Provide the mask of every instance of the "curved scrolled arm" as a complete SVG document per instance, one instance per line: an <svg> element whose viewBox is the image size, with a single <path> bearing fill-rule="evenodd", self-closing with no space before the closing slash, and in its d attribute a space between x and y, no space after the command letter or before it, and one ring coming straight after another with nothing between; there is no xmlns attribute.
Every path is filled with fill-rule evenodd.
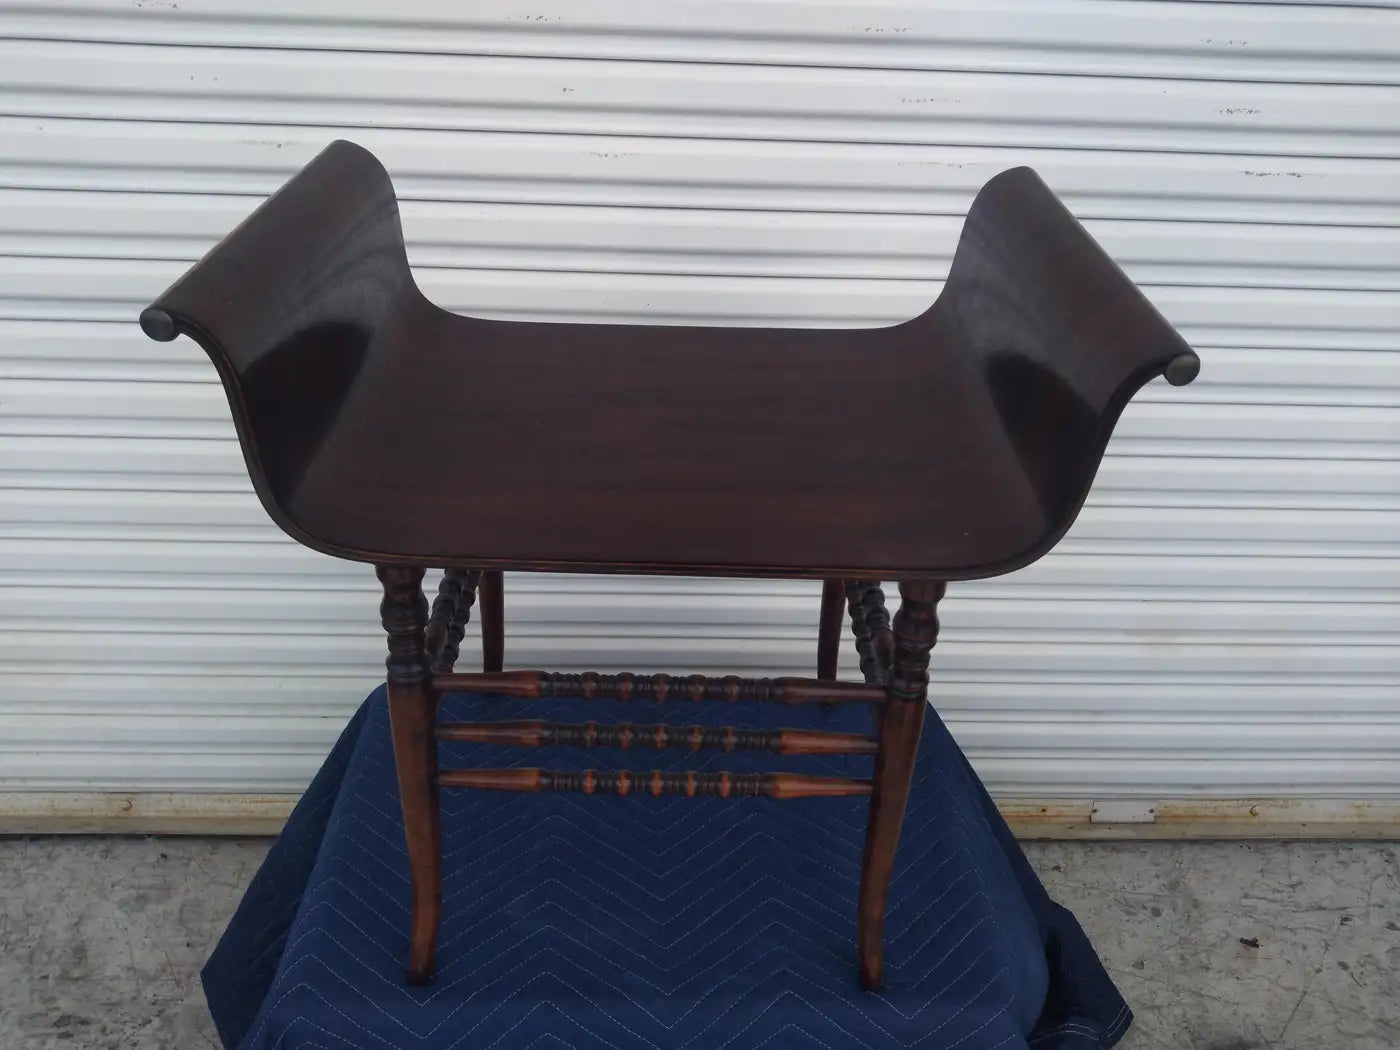
<svg viewBox="0 0 1400 1050"><path fill-rule="evenodd" d="M1042 555L1068 530L1084 501L1114 426L1128 401L1145 383L1160 375L1177 387L1193 381L1200 369L1199 357L1080 224L1033 170L1023 167L1002 172L986 184L971 206L946 284L937 302L918 321L938 353L955 354L981 375L981 398L1001 424L1001 437L1022 477L1016 486L1029 492L1020 516L1023 538L1003 552L996 571L1009 571Z"/></svg>
<svg viewBox="0 0 1400 1050"><path fill-rule="evenodd" d="M1199 357L1088 233L1032 168L1020 167L998 174L983 187L970 208L944 291L933 311L962 351L981 356L1010 353L1061 375L1097 407L1105 408L1120 385L1163 375L1173 385L1186 385L1199 374Z"/></svg>
<svg viewBox="0 0 1400 1050"><path fill-rule="evenodd" d="M252 480L270 515L298 539L308 539L285 509L356 382L399 318L412 311L421 299L407 264L396 198L388 174L373 155L353 143L336 140L204 256L140 314L140 326L151 339L168 342L183 333L198 342L213 361L226 390Z"/></svg>

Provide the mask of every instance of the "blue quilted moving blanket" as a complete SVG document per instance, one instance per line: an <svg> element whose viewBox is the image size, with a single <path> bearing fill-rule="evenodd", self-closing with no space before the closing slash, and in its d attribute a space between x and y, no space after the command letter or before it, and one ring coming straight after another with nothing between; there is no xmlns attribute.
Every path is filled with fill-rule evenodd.
<svg viewBox="0 0 1400 1050"><path fill-rule="evenodd" d="M535 1050L886 1050L1090 1050L1114 1045L1131 1016L1072 915L1051 901L944 725L930 712L899 852L886 927L886 990L869 995L857 983L855 903L867 803L863 798L784 801L444 792L444 909L434 982L422 988L405 985L409 892L383 687L355 715L264 864L202 974L209 1005L227 1050ZM779 726L869 732L871 715L859 705L779 709L764 705L524 701L458 695L444 702L444 717L459 720L522 718ZM843 776L869 776L870 758L572 749L513 749L466 743L442 745L444 766L541 766L563 768L786 770Z"/></svg>

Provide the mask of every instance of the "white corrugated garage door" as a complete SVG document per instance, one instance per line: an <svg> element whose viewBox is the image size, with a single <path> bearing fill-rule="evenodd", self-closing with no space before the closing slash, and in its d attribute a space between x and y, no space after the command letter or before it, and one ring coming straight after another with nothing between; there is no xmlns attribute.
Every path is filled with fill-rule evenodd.
<svg viewBox="0 0 1400 1050"><path fill-rule="evenodd" d="M373 574L304 550L269 525L249 488L215 372L192 343L150 344L135 326L137 310L330 139L347 136L375 151L397 178L412 259L429 294L451 308L494 316L734 324L873 325L908 318L935 297L973 192L998 169L1034 165L1201 352L1203 376L1185 391L1151 385L1125 415L1087 510L1054 555L1010 578L954 587L936 660L935 701L995 792L1025 795L1400 795L1400 13L1385 6L1049 0L882 3L564 3L331 0L95 0L0 7L0 789L267 791L299 789L382 666ZM508 660L519 665L808 671L814 648L817 588L808 583L508 577Z"/></svg>

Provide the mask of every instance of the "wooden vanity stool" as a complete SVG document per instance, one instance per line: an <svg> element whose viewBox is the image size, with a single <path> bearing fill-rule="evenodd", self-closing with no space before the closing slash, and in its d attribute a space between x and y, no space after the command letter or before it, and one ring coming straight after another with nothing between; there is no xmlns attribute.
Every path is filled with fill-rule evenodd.
<svg viewBox="0 0 1400 1050"><path fill-rule="evenodd" d="M142 329L157 341L188 334L209 354L225 386L251 479L269 515L296 540L326 554L373 563L382 582L390 714L414 893L409 980L430 979L440 904L439 788L775 797L871 796L858 908L860 973L865 988L879 989L885 900L926 706L927 668L946 582L1004 574L1040 558L1067 530L1085 499L1112 428L1131 395L1156 376L1184 385L1198 374L1198 358L1029 168L1000 173L975 198L942 296L920 316L882 329L818 330L506 322L458 315L433 306L417 288L407 263L393 186L377 159L356 145L334 142L141 314ZM750 679L500 671L501 570L824 579L817 679ZM879 706L877 735L519 722L437 725L438 699L451 691L640 700L855 702ZM757 748L783 753L875 753L870 781L781 774L566 772L538 769L437 770L437 738L543 745ZM478 592L486 615L485 673L453 673L466 619ZM846 604L865 681L831 681ZM421 586L428 567L447 568L431 612ZM897 579L901 602L891 624L878 581Z"/></svg>

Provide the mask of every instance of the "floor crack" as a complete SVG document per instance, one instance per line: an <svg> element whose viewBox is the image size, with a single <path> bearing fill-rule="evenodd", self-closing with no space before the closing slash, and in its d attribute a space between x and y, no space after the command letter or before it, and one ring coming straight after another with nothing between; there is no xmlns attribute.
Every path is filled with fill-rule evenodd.
<svg viewBox="0 0 1400 1050"><path fill-rule="evenodd" d="M1276 1042L1281 1044L1285 1040L1286 1034L1301 1006L1310 993L1313 985L1323 970L1332 945L1330 940L1325 942L1322 955L1316 968L1305 984L1298 1000L1295 1004L1277 1038Z"/></svg>

